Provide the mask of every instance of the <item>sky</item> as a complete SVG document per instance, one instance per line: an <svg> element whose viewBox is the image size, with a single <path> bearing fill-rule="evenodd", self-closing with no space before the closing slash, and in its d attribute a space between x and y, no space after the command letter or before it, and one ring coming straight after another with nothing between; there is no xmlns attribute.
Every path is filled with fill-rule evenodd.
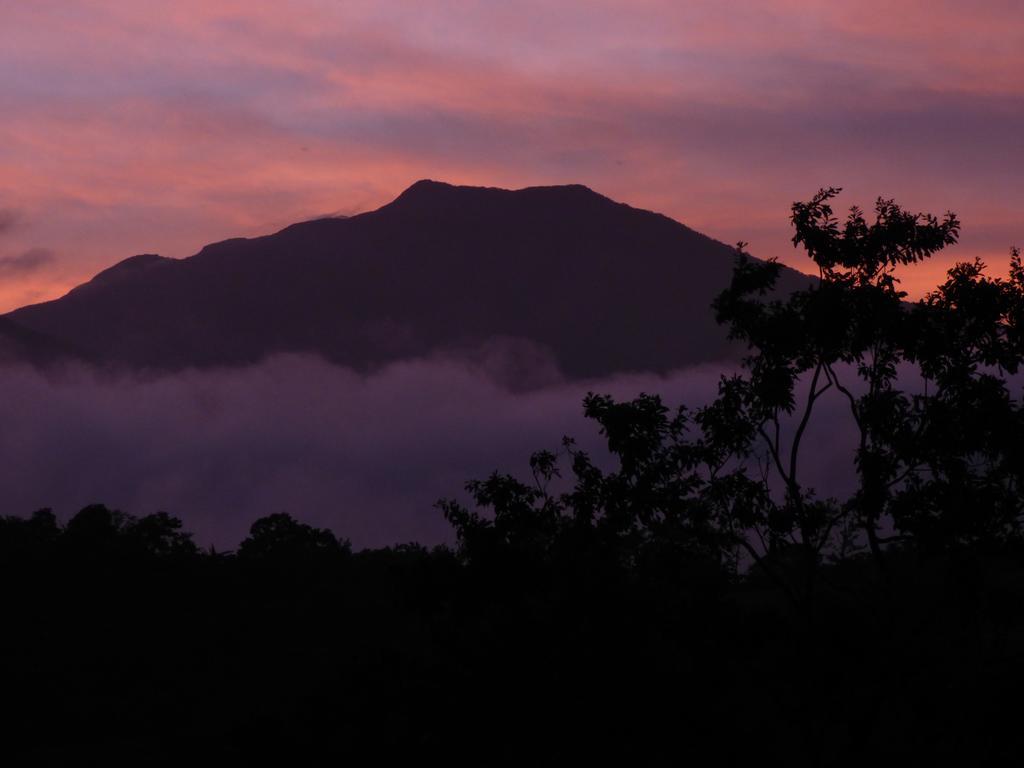
<svg viewBox="0 0 1024 768"><path fill-rule="evenodd" d="M662 212L724 242L749 241L752 253L806 268L806 259L789 244L788 207L824 186L844 186L840 204L869 206L880 195L918 211L957 211L964 223L962 242L947 257L904 274L904 284L916 295L934 284L951 261L981 257L999 271L1013 244L1024 244L1024 8L1018 0L864 0L860 3L649 0L435 0L427 3L378 0L33 0L0 0L0 311L55 297L110 264L139 252L185 258L213 240L269 233L297 220L375 209L421 178L501 187L581 183L617 200Z"/></svg>

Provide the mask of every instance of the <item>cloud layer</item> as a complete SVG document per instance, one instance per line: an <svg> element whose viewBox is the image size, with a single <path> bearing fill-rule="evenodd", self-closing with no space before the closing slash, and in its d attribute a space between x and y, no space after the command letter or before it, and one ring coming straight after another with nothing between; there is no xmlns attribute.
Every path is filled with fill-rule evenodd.
<svg viewBox="0 0 1024 768"><path fill-rule="evenodd" d="M669 376L631 375L583 384L555 384L528 392L509 392L479 367L450 360L409 361L366 376L312 358L288 356L246 369L194 372L159 378L112 377L80 368L49 377L21 367L0 370L0 486L4 489L2 514L25 514L47 505L65 519L86 504L99 501L137 515L163 510L182 517L201 543L234 548L256 517L285 510L312 524L328 526L362 547L415 540L432 544L451 539L448 526L432 504L441 497L461 497L465 481L497 470L526 476L528 455L539 448L557 449L563 435L574 435L583 447L600 456L602 443L593 423L583 420L581 402L588 389L629 399L643 391L661 394L669 404L701 405L714 397L720 372L711 368L677 372ZM807 476L842 491L852 443L842 428L842 403L837 402L807 439L816 442Z"/></svg>
<svg viewBox="0 0 1024 768"><path fill-rule="evenodd" d="M787 206L824 185L846 185L849 203L869 204L880 193L922 210L956 209L967 225L957 257L981 256L999 265L1021 233L1024 198L1013 161L1024 153L1024 8L1007 0L972 3L870 0L850 7L802 0L693 3L641 0L398 3L387 0L299 0L285 4L261 0L27 3L0 0L0 66L5 74L0 99L0 208L16 208L25 214L5 253L47 247L65 257L27 283L8 279L0 289L0 306L15 306L28 295L52 296L122 257L143 251L183 257L223 237L260 233L328 211L357 212L385 202L418 177L507 186L580 182L632 204L659 210L724 241L748 240L757 254L802 262L787 244ZM943 264L906 275L916 291L933 283Z"/></svg>

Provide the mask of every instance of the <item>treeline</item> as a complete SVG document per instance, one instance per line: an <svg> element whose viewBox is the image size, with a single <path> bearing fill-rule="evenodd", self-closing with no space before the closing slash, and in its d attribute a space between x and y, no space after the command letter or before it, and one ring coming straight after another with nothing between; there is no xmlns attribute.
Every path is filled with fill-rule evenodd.
<svg viewBox="0 0 1024 768"><path fill-rule="evenodd" d="M957 265L934 293L909 303L894 272L957 242L959 221L907 213L890 201L878 200L871 221L857 208L840 222L829 207L835 189L793 208L794 242L807 248L819 271L806 290L781 297L773 290L779 267L739 256L733 282L714 304L719 320L750 349L742 373L722 379L718 399L702 408L670 410L653 394L622 403L591 393L583 406L605 437L611 462L595 460L567 438L559 451L534 454L527 479L500 474L466 485L472 503L439 502L456 535L453 547L406 546L354 552L345 540L281 514L259 519L234 553L199 549L177 519L162 513L138 518L93 505L61 526L49 512L0 519L0 573L5 589L3 752L21 763L177 764L199 760L315 765L362 761L490 765L746 763L783 761L789 765L1006 764L1018 752L1018 693L1024 680L1024 415L1011 383L1024 358L1024 269L1014 252L1009 278L990 278L980 263ZM806 484L807 436L824 397L838 397L849 415L855 491L839 500Z"/></svg>
<svg viewBox="0 0 1024 768"><path fill-rule="evenodd" d="M258 520L235 554L198 549L173 518L162 515L134 519L94 505L59 527L47 512L0 521L0 577L4 586L4 631L0 636L5 764L177 765L194 760L319 765L371 759L387 764L409 760L480 765L558 764L584 762L660 765L711 757L723 765L784 758L797 765L853 765L885 757L915 765L945 759L971 764L1010 760L1016 752L1024 631L1024 547L963 549L938 557L890 545L885 579L866 555L821 565L815 597L798 602L757 566L741 575L657 538L628 544L592 529L467 542L457 549L408 546L354 552L332 534L278 515ZM802 569L796 558L779 558L779 568Z"/></svg>

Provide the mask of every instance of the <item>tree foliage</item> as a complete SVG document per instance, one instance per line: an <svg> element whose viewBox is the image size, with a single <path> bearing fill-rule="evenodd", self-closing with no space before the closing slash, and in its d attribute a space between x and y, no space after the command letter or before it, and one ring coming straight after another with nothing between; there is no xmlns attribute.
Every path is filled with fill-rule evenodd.
<svg viewBox="0 0 1024 768"><path fill-rule="evenodd" d="M960 224L955 215L911 214L891 200L878 199L871 216L854 206L841 222L831 206L839 190L831 187L792 207L793 244L804 249L819 273L804 289L782 296L775 289L782 265L749 258L740 242L732 282L713 304L718 319L747 350L740 372L721 378L717 400L696 410L667 408L658 396L646 394L624 404L591 392L584 402L585 415L597 422L616 467L604 472L569 439L562 447L571 475L568 490L548 491L561 470L555 455L544 451L531 459L532 483L500 475L467 486L479 511L472 512L450 499L442 504L468 558L491 557L495 548L537 558L564 550L579 551L579 540L598 541L625 564L654 547L715 563L731 578L753 563L797 599L807 599L819 586L815 576L822 562L848 559L866 549L883 575L895 549L937 552L963 546L988 547L1017 543L1021 533L1022 411L1010 388L1024 356L1024 279L1019 252L1013 251L1008 279L988 277L982 262L956 264L943 283L921 300L909 302L896 273L958 242ZM836 499L806 480L807 436L825 397L840 398L848 414L847 424L828 424L834 435L852 434L857 486L848 498Z"/></svg>

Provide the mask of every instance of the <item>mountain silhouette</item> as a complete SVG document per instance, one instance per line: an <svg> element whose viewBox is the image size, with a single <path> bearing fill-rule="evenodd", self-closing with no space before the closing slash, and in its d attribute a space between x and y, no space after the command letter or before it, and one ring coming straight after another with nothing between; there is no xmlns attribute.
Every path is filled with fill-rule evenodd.
<svg viewBox="0 0 1024 768"><path fill-rule="evenodd" d="M27 363L44 368L59 362L85 358L82 354L72 346L42 333L28 329L6 316L0 316L0 364L17 363Z"/></svg>
<svg viewBox="0 0 1024 768"><path fill-rule="evenodd" d="M730 358L737 354L710 312L711 299L730 282L734 250L665 216L615 202L580 185L509 190L456 186L427 180L418 182L381 209L345 218L326 218L295 224L269 236L231 239L206 246L193 257L178 260L147 254L125 259L59 299L18 309L0 319L100 363L159 370L249 364L279 352L310 352L363 371L404 358L448 354L498 359L513 378L545 364L574 379L632 370L665 371L687 365ZM785 269L780 288L792 291L812 278Z"/></svg>

